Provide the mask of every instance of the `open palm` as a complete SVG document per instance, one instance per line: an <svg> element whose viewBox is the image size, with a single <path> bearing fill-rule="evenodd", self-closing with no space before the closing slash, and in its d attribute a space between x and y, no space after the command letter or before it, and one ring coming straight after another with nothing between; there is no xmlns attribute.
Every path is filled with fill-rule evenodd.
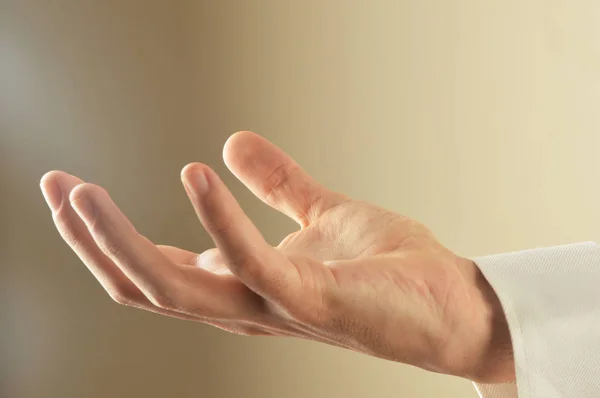
<svg viewBox="0 0 600 398"><path fill-rule="evenodd" d="M194 163L183 169L182 180L198 217L217 246L199 255L174 247L156 245L138 233L102 188L62 172L49 172L42 180L42 188L60 233L116 302L175 317L203 322L240 334L292 336L311 339L431 370L489 382L514 379L509 336L497 300L472 261L456 255L442 245L425 226L411 219L329 190L315 181L280 149L254 133L241 132L232 136L225 145L224 158L229 169L260 199L298 222L302 228L288 236L275 248L268 244L215 173L204 164Z"/></svg>

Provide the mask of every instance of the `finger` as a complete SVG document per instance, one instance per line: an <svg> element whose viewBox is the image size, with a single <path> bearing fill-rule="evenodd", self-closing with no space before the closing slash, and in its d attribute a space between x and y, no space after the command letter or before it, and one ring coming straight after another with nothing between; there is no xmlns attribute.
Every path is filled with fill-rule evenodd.
<svg viewBox="0 0 600 398"><path fill-rule="evenodd" d="M157 307L177 311L196 316L221 319L242 319L247 316L258 316L263 310L261 299L237 280L212 274L200 269L184 269L175 265L148 239L139 234L110 198L104 189L92 184L82 184L73 189L70 195L71 203L86 225L96 244L143 293Z"/></svg>
<svg viewBox="0 0 600 398"><path fill-rule="evenodd" d="M181 319L198 320L193 317L156 307L147 298L98 247L89 233L85 225L70 205L68 198L72 189L84 182L80 179L60 171L52 171L44 175L40 183L42 191L53 212L53 219L61 236L87 267L100 283L112 299L121 304L138 308Z"/></svg>
<svg viewBox="0 0 600 398"><path fill-rule="evenodd" d="M206 323L217 328L233 334L244 336L274 336L274 334L263 329L264 328L259 328L251 326L246 326L232 325L221 323Z"/></svg>
<svg viewBox="0 0 600 398"><path fill-rule="evenodd" d="M98 248L85 225L70 205L68 198L72 190L78 185L84 182L78 178L61 171L52 171L43 176L40 183L43 194L52 212L55 225L61 236L87 267L111 297L117 302L124 303L132 301L143 302L146 298L142 293L102 251Z"/></svg>
<svg viewBox="0 0 600 398"><path fill-rule="evenodd" d="M71 191L77 186L83 183L81 179L60 171L52 171L44 175L40 183L42 191L53 213L53 219L61 236L87 267L113 300L121 304L181 319L198 321L200 319L173 311L162 309L153 305L148 299L98 247L89 233L85 225L70 205L68 199Z"/></svg>
<svg viewBox="0 0 600 398"><path fill-rule="evenodd" d="M182 282L182 274L174 267L170 267L169 263L161 253L157 255L151 248L151 244L142 238L131 224L112 201L104 190L98 186L84 183L72 190L70 196L71 205L86 225L88 230L101 251L112 260L131 281L142 290L155 305L162 306L158 303L169 298L166 296L179 289Z"/></svg>
<svg viewBox="0 0 600 398"><path fill-rule="evenodd" d="M251 289L263 297L277 301L288 294L293 293L293 288L298 286L299 276L293 265L286 258L267 243L251 221L245 214L231 193L220 179L211 169L204 165L197 163L186 166L182 172L182 180L195 210L200 220L220 250L221 255L233 274Z"/></svg>
<svg viewBox="0 0 600 398"><path fill-rule="evenodd" d="M226 266L218 248L209 249L200 254L181 249L176 247L164 245L156 245L173 263L197 267L216 274L231 274L231 271Z"/></svg>
<svg viewBox="0 0 600 398"><path fill-rule="evenodd" d="M242 131L231 136L226 142L223 153L225 163L232 173L254 193L261 200L295 220L303 227L308 225L321 214L328 209L340 203L345 199L343 195L329 191L315 180L307 173L288 155L278 147L256 134L248 131Z"/></svg>
<svg viewBox="0 0 600 398"><path fill-rule="evenodd" d="M219 323L209 318L191 315L171 310L160 308L153 305L138 287L99 249L85 225L70 205L68 199L71 191L77 186L84 182L80 179L61 171L52 171L44 175L41 180L40 185L44 196L53 213L53 220L61 236L96 278L114 301L121 304L180 319L204 322L231 332L235 333L237 329L229 323ZM179 249L181 254L185 253L188 258L191 253Z"/></svg>
<svg viewBox="0 0 600 398"><path fill-rule="evenodd" d="M192 265L196 265L198 260L199 254L189 251L172 246L166 245L156 245L157 248L172 262L176 264Z"/></svg>

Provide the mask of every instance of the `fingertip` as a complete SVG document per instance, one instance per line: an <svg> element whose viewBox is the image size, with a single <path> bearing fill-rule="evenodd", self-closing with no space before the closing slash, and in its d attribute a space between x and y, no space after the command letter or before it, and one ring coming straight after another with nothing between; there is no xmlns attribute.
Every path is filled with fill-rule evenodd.
<svg viewBox="0 0 600 398"><path fill-rule="evenodd" d="M87 183L82 183L72 189L69 195L69 201L71 206L84 222L88 225L93 222L95 212L92 198L96 190L95 184Z"/></svg>
<svg viewBox="0 0 600 398"><path fill-rule="evenodd" d="M182 179L188 179L196 173L208 168L208 166L200 162L192 162L183 167L180 174Z"/></svg>
<svg viewBox="0 0 600 398"><path fill-rule="evenodd" d="M71 189L80 184L85 183L82 179L60 170L54 170L48 172L44 174L40 181L40 185L42 186L49 183L58 183L68 196L68 194Z"/></svg>
<svg viewBox="0 0 600 398"><path fill-rule="evenodd" d="M82 180L72 175L60 170L53 170L48 172L47 172L41 177L40 182L40 186L44 187L42 186L53 184L57 184L61 186L65 190L70 190L74 186L79 184L83 182Z"/></svg>
<svg viewBox="0 0 600 398"><path fill-rule="evenodd" d="M228 148L232 145L236 145L240 140L252 139L254 137L260 136L259 135L251 131L247 130L242 130L234 133L227 139L225 143L224 148Z"/></svg>
<svg viewBox="0 0 600 398"><path fill-rule="evenodd" d="M62 175L67 174L62 171L58 170L47 171L41 178L40 181L40 185L42 185L48 183L55 183L61 176Z"/></svg>
<svg viewBox="0 0 600 398"><path fill-rule="evenodd" d="M69 195L69 201L72 203L83 199L90 200L94 195L101 194L104 189L92 183L88 183L82 182L74 187L71 191Z"/></svg>
<svg viewBox="0 0 600 398"><path fill-rule="evenodd" d="M53 211L58 211L62 202L63 198L68 198L71 190L76 186L82 183L82 180L63 171L59 170L53 170L45 173L40 180L40 187L46 200Z"/></svg>
<svg viewBox="0 0 600 398"><path fill-rule="evenodd" d="M232 165L235 165L237 157L240 157L244 149L247 149L249 141L261 136L251 131L242 130L244 131L239 131L231 135L226 141L223 148L223 160L227 167L231 169Z"/></svg>
<svg viewBox="0 0 600 398"><path fill-rule="evenodd" d="M182 181L188 194L196 195L200 194L201 195L205 194L208 190L209 186L209 175L212 174L210 167L201 163L192 163L184 167L181 174Z"/></svg>
<svg viewBox="0 0 600 398"><path fill-rule="evenodd" d="M52 212L57 212L60 208L63 198L64 194L63 192L64 190L60 183L60 176L62 172L54 170L46 173L44 175L40 180L40 188L45 199Z"/></svg>

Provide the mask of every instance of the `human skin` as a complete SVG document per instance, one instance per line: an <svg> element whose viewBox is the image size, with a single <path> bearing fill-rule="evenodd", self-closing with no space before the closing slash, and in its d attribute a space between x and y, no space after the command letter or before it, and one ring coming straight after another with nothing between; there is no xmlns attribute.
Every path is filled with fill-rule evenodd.
<svg viewBox="0 0 600 398"><path fill-rule="evenodd" d="M484 383L497 383L515 380L515 372L509 330L498 298L474 262L456 254L441 244L427 227L412 219L327 189L310 176L282 150L258 135L244 130L229 137L224 148L224 160L229 170L261 200L298 222L300 228L283 239L276 248L269 245L213 170L201 163L188 164L181 173L182 182L197 215L217 246L199 254L170 246L156 245L137 231L102 188L61 171L48 172L41 180L41 187L59 233L116 302L177 318L201 322L238 334L300 337L353 350L370 355Z"/></svg>

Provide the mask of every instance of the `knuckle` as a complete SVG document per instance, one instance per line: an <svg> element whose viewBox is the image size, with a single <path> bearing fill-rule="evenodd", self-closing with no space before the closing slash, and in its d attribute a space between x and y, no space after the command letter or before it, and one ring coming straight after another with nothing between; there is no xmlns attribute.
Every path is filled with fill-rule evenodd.
<svg viewBox="0 0 600 398"><path fill-rule="evenodd" d="M64 241L72 247L74 248L80 245L81 238L88 231L82 232L82 227L74 226L66 213L62 210L57 212L53 215L55 224L58 231Z"/></svg>
<svg viewBox="0 0 600 398"><path fill-rule="evenodd" d="M126 256L123 249L121 244L102 235L98 234L97 244L101 251L111 258L119 262L125 262Z"/></svg>
<svg viewBox="0 0 600 398"><path fill-rule="evenodd" d="M226 232L231 229L234 222L233 215L222 207L222 199L213 195L209 195L210 197L205 200L204 204L207 213L212 216L206 221L206 228L211 232L217 234Z"/></svg>
<svg viewBox="0 0 600 398"><path fill-rule="evenodd" d="M324 201L324 197L325 193L320 191L316 191L311 197L307 198L303 212L309 215L313 213L319 213L321 208Z"/></svg>
<svg viewBox="0 0 600 398"><path fill-rule="evenodd" d="M67 226L62 227L64 226L60 225L58 229L63 240L70 246L74 249L76 249L81 246L81 241L78 234Z"/></svg>
<svg viewBox="0 0 600 398"><path fill-rule="evenodd" d="M221 215L214 220L211 224L211 230L216 234L223 234L227 232L232 229L233 223L233 218L229 215Z"/></svg>
<svg viewBox="0 0 600 398"><path fill-rule="evenodd" d="M146 293L148 300L154 305L159 308L171 310L183 311L187 312L191 308L188 297L182 293L182 290L174 287L172 283L161 287L153 289L153 291Z"/></svg>
<svg viewBox="0 0 600 398"><path fill-rule="evenodd" d="M248 255L233 256L230 266L239 273L243 273L247 275L251 280L260 281L264 281L265 277L265 273L263 268L260 264L259 260L252 256Z"/></svg>
<svg viewBox="0 0 600 398"><path fill-rule="evenodd" d="M270 204L272 204L275 195L280 191L284 189L288 185L292 175L297 172L300 168L298 164L283 163L274 169L272 173L267 177L265 185L266 186L265 193L265 201Z"/></svg>
<svg viewBox="0 0 600 398"><path fill-rule="evenodd" d="M176 308L176 302L172 294L168 294L165 292L153 292L148 294L148 298L152 303L154 305L159 308L166 309L172 309Z"/></svg>
<svg viewBox="0 0 600 398"><path fill-rule="evenodd" d="M307 195L307 196L302 203L301 206L297 212L297 216L299 220L302 227L306 227L310 225L312 219L320 214L324 197L322 192L313 192L312 195Z"/></svg>

